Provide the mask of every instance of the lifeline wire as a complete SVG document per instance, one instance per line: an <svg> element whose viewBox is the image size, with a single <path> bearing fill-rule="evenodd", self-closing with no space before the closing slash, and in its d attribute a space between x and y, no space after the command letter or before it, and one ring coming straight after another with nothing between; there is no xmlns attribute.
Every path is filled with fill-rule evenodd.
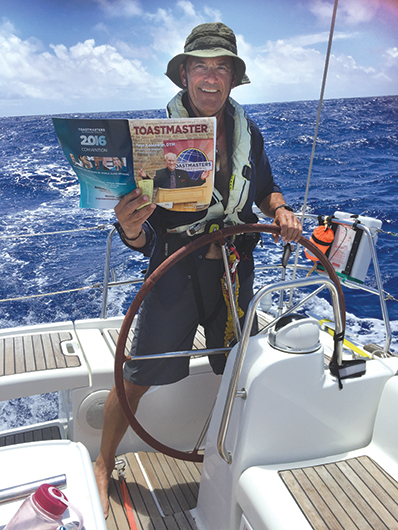
<svg viewBox="0 0 398 530"><path fill-rule="evenodd" d="M12 235L4 236L0 236L0 239L11 239L30 237L34 237L50 235L55 235L78 232L80 231L101 230L105 230L107 227L107 225L99 225L94 227L87 227L75 229L59 231L51 232L28 234ZM0 303L4 302L17 301L36 298L49 296L58 294L62 294L86 290L89 289L101 289L103 285L99 284L92 284L94 285L76 288L72 289L46 293L24 296L20 297L0 299Z"/></svg>
<svg viewBox="0 0 398 530"><path fill-rule="evenodd" d="M62 294L74 292L81 291L89 289L101 289L102 285L98 283L99 284L94 284L90 286L87 286L71 289L59 291L47 293L42 293L38 294L12 298L0 299L0 303L2 302L17 301L29 299L42 297L54 295L58 294Z"/></svg>
<svg viewBox="0 0 398 530"><path fill-rule="evenodd" d="M71 233L82 231L99 230L105 230L107 227L107 225L99 225L94 227L87 227L75 229L59 231L39 233L27 234L10 235L0 236L0 239L14 239L19 238L34 237L52 235Z"/></svg>
<svg viewBox="0 0 398 530"><path fill-rule="evenodd" d="M379 233L382 233L388 235L398 237L398 233L393 232L389 231L385 231L381 229L377 229L378 234Z"/></svg>
<svg viewBox="0 0 398 530"><path fill-rule="evenodd" d="M302 210L301 224L304 225L305 212L307 204L311 175L318 132L319 124L325 89L330 57L337 11L338 4L338 0L335 0L334 5L331 25L325 63L322 83L315 130L308 174L305 195ZM297 244L292 278L295 280L298 261L300 245ZM289 304L292 304L293 291L291 289Z"/></svg>

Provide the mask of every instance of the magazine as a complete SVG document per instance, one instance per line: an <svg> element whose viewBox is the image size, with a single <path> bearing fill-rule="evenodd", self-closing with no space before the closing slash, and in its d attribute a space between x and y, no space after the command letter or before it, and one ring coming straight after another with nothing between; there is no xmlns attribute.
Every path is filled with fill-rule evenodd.
<svg viewBox="0 0 398 530"><path fill-rule="evenodd" d="M216 118L148 119L91 119L53 118L54 127L64 154L78 177L81 189L80 207L109 209L114 207L124 195L138 187L156 204L165 208L176 211L195 212L208 208L213 192L216 150L215 146Z"/></svg>

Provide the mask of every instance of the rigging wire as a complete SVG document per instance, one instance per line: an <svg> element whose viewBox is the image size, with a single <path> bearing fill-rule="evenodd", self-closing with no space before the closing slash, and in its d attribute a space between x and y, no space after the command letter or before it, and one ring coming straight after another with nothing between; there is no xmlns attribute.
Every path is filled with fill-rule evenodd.
<svg viewBox="0 0 398 530"><path fill-rule="evenodd" d="M305 212L307 205L313 163L319 127L321 112L326 84L328 70L330 59L335 23L337 14L338 0L334 0L334 4L332 18L326 55L322 83L315 129L310 161L305 194L302 208L301 221L302 227L304 224ZM295 255L295 260L293 270L293 280L296 276L297 267L299 256L300 245L297 244ZM290 291L289 306L292 302L293 290Z"/></svg>
<svg viewBox="0 0 398 530"><path fill-rule="evenodd" d="M316 122L316 124L313 142L309 168L307 180L307 184L305 194L302 210L302 221L304 221L304 216L307 204L309 189L310 182L315 151L317 138L324 95L330 58L335 24L337 12L338 0L335 0L330 31L328 45L325 62L321 91Z"/></svg>

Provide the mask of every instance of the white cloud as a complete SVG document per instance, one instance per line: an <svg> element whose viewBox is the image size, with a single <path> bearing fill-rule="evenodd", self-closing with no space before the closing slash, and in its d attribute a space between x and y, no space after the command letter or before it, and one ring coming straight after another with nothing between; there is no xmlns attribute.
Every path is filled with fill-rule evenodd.
<svg viewBox="0 0 398 530"><path fill-rule="evenodd" d="M133 101L162 99L167 83L165 79L151 75L138 59L126 59L115 47L108 45L97 46L92 38L68 48L61 44L50 46L51 51L40 52L38 47L28 41L24 41L15 35L0 31L0 70L2 74L0 81L0 99L9 100L28 98L59 101L60 113L64 102L72 100L92 101L106 99L116 102L120 99L125 102L130 101L130 108L135 106Z"/></svg>
<svg viewBox="0 0 398 530"><path fill-rule="evenodd" d="M203 9L206 16L209 21L215 21L217 22L222 20L222 15L220 11L212 7L207 6L205 5Z"/></svg>
<svg viewBox="0 0 398 530"><path fill-rule="evenodd" d="M99 45L92 39L87 39L72 46L56 43L48 47L33 37L22 39L12 23L4 18L0 28L0 113L12 113L10 105L19 112L30 113L36 103L39 113L50 113L149 108L161 108L176 89L163 74L169 58L182 51L186 35L197 25L210 20L222 20L221 13L209 5L197 10L191 1L183 0L152 12L145 12L139 2L130 0L93 0L109 15L104 26L102 22L94 28L102 31L101 39L107 38L109 43ZM234 90L233 96L242 103L255 103L318 98L325 60L323 43L327 42L329 35L323 28L287 39L267 42L264 46L256 47L251 44L252 36L237 35L239 53L245 61L252 84ZM365 58L361 60L340 53L331 57L326 97L342 97L396 93L398 53L397 47L390 47L383 52L378 50L380 61L374 68L369 68ZM334 38L340 40L361 36L363 30L354 26L372 15L368 0L361 0L366 9L354 11L358 0L340 0L340 16L351 22L351 27L336 30ZM329 25L332 0L313 0L311 10L319 17L327 16ZM115 19L116 13L125 17L129 32L115 33L112 28L123 22ZM29 112L19 110L24 104Z"/></svg>
<svg viewBox="0 0 398 530"><path fill-rule="evenodd" d="M239 35L238 46L240 54L246 63L248 74L252 81L251 85L235 89L233 96L246 103L258 103L270 101L280 101L319 98L325 60L325 55L310 46L310 42L317 43L322 39L322 34L311 36L300 36L295 39L272 41L268 41L265 47L258 49L254 48ZM398 76L397 69L393 67L393 62L398 63L398 48L391 48L385 52L385 61L375 68L359 64L353 57L342 54L331 55L326 88L326 97L332 98L362 96L377 94L393 93L393 89L388 90L388 86L392 87Z"/></svg>
<svg viewBox="0 0 398 530"><path fill-rule="evenodd" d="M278 41L287 46L291 46L294 48L306 48L320 44L328 43L329 37L329 32L320 32L322 33L302 34L296 35L292 37ZM351 39L358 37L358 32L334 32L333 41ZM270 40L265 45L251 49L248 53L255 53L266 54L269 52ZM244 38L238 35L238 47L240 51L239 42L242 42L241 46L244 46Z"/></svg>
<svg viewBox="0 0 398 530"><path fill-rule="evenodd" d="M106 15L112 17L133 17L140 16L144 13L138 0L92 0L99 5Z"/></svg>
<svg viewBox="0 0 398 530"><path fill-rule="evenodd" d="M155 52L163 54L161 58L164 70L168 59L177 54L182 52L186 37L193 28L199 24L206 22L207 19L205 15L196 11L192 3L187 0L180 0L176 5L177 10L160 8L154 13L146 13L144 18L151 22L150 33L153 39L151 47ZM184 28L184 31L179 31L179 28Z"/></svg>
<svg viewBox="0 0 398 530"><path fill-rule="evenodd" d="M345 24L351 26L371 21L373 18L379 6L380 0L340 0L337 13L337 20L339 24ZM309 8L313 15L322 23L326 23L330 22L333 10L334 2L329 0L312 0Z"/></svg>
<svg viewBox="0 0 398 530"><path fill-rule="evenodd" d="M145 45L136 37L131 40L114 39L111 44L97 45L92 38L68 47L58 42L46 47L36 39L21 39L12 23L5 20L0 28L0 99L14 102L26 100L22 105L33 107L40 102L51 112L62 112L92 110L109 110L127 108L159 108L174 94L175 88L163 74L169 57L182 50L186 33L196 25L206 21L206 15L195 10L193 3L188 0L180 0L173 6L166 8L158 8L155 13L144 12L139 2L131 0L94 0L110 19L119 16L140 18L133 28L145 32ZM101 39L105 34L112 35L111 24L100 23L93 29L102 31ZM0 110L0 115L9 110L4 103ZM184 26L184 33L175 30Z"/></svg>
<svg viewBox="0 0 398 530"><path fill-rule="evenodd" d="M2 35L7 36L8 34L8 36L12 35L16 33L16 30L14 25L11 21L4 17L2 17L2 22L0 26L0 31Z"/></svg>
<svg viewBox="0 0 398 530"><path fill-rule="evenodd" d="M324 32L320 33L302 35L298 35L290 39L286 40L286 42L291 43L297 46L307 47L308 46L314 46L312 45L327 43L329 39L329 32ZM350 39L355 37L358 33L349 32L351 33L343 32L335 32L333 36L333 41L340 40Z"/></svg>
<svg viewBox="0 0 398 530"><path fill-rule="evenodd" d="M269 83L274 85L283 84L297 84L312 78L314 73L323 65L323 58L320 53L315 50L303 48L302 46L281 40L268 43L268 53L264 55L259 55L255 58L254 62L257 68L263 73L264 79Z"/></svg>
<svg viewBox="0 0 398 530"><path fill-rule="evenodd" d="M312 0L310 4L310 11L322 24L326 22L331 20L333 9L333 4L326 0Z"/></svg>
<svg viewBox="0 0 398 530"><path fill-rule="evenodd" d="M397 46L386 50L384 55L390 63L397 63L398 61L398 50Z"/></svg>
<svg viewBox="0 0 398 530"><path fill-rule="evenodd" d="M137 46L118 39L114 43L114 45L122 56L126 58L133 58L138 59L145 64L153 55L153 50L148 46Z"/></svg>
<svg viewBox="0 0 398 530"><path fill-rule="evenodd" d="M379 0L343 0L341 7L343 21L348 25L355 25L371 21L374 17L379 5Z"/></svg>
<svg viewBox="0 0 398 530"><path fill-rule="evenodd" d="M196 14L195 9L193 5L190 1L186 0L179 0L177 3L177 7L183 11L186 16L192 17L196 17Z"/></svg>
<svg viewBox="0 0 398 530"><path fill-rule="evenodd" d="M110 35L111 32L105 24L104 22L100 22L93 27L93 30L99 34L104 35L102 34Z"/></svg>

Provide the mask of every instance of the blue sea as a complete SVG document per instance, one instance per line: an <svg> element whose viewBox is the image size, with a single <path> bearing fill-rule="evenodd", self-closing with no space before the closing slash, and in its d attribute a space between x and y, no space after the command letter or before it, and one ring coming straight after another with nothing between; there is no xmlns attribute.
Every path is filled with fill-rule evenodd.
<svg viewBox="0 0 398 530"><path fill-rule="evenodd" d="M94 285L103 283L106 239L115 217L112 210L79 209L79 184L57 141L50 116L0 117L0 328L41 323L99 317L101 312L102 290ZM307 213L327 215L340 211L381 219L383 232L378 235L377 248L384 289L390 296L387 302L393 334L392 352L398 352L398 96L327 100L323 104L310 186ZM282 189L287 202L297 211L302 210L318 107L318 101L304 101L253 105L244 107L247 113L260 127L275 179ZM385 334L378 299L372 294L345 289L349 333L361 334L361 343L374 342L384 345ZM50 395L43 398L0 404L0 427L17 425L20 420L32 417L50 419L56 407L56 399ZM130 251L114 238L111 263L113 279L122 280L132 276L141 276L147 261L141 255ZM108 302L108 317L125 314L137 287L111 289ZM275 245L269 236L264 236L264 247L255 251L256 262L262 264L281 263L281 244ZM115 118L165 118L164 110L112 113L79 114L68 117ZM310 309L322 315L332 316L327 294L312 303ZM260 274L257 279L257 287L278 277L279 273ZM21 300L5 300L69 290L65 293ZM372 287L377 287L371 265L366 283ZM313 222L305 226L308 238L314 226Z"/></svg>

